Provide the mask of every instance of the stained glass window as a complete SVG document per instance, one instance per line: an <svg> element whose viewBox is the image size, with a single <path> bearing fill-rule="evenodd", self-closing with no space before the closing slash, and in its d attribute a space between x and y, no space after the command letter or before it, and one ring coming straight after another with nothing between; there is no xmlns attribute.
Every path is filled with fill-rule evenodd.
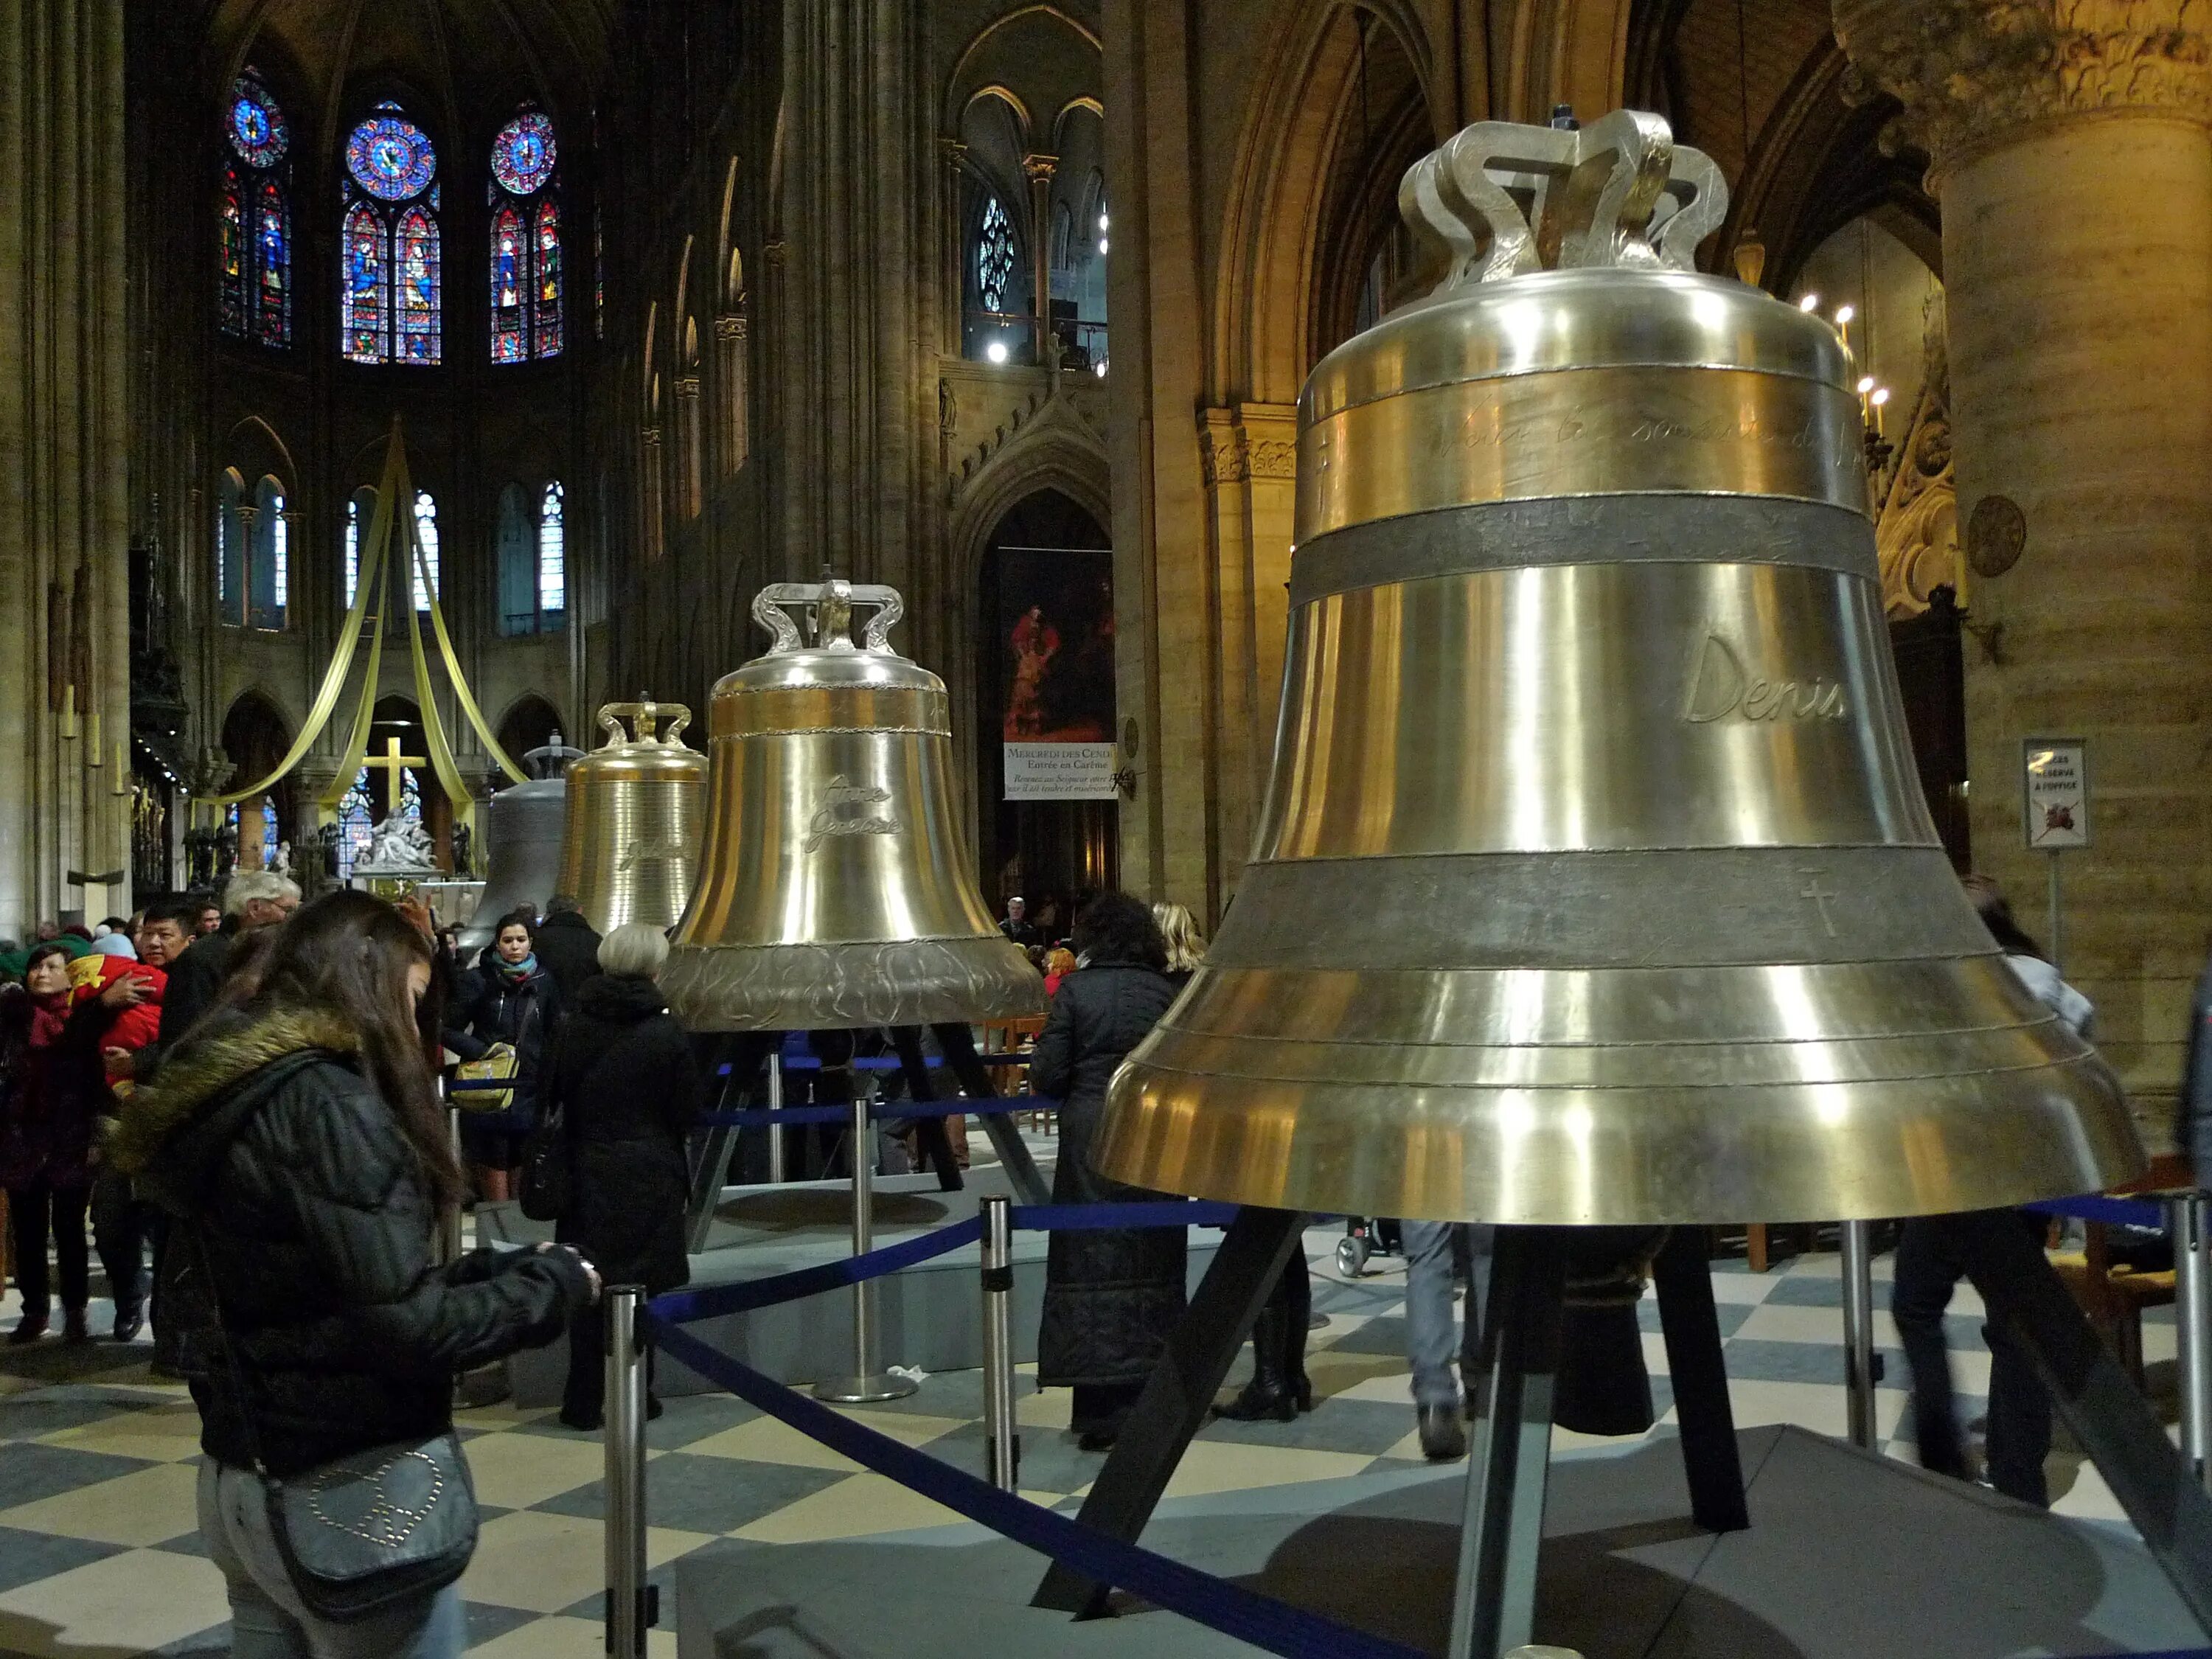
<svg viewBox="0 0 2212 1659"><path fill-rule="evenodd" d="M562 270L558 204L549 196L538 207L534 232L536 305L535 326L535 355L541 359L556 356L562 349Z"/></svg>
<svg viewBox="0 0 2212 1659"><path fill-rule="evenodd" d="M441 251L435 149L428 136L394 104L382 103L349 134L346 152L348 204L342 229L341 349L354 362L434 365L441 361Z"/></svg>
<svg viewBox="0 0 2212 1659"><path fill-rule="evenodd" d="M561 484L556 481L547 483L542 498L538 531L538 587L541 624L548 629L560 627L565 620L565 548L564 495Z"/></svg>
<svg viewBox="0 0 2212 1659"><path fill-rule="evenodd" d="M416 611L428 611L432 594L441 588L438 524L434 500L428 490L417 489L413 513L422 556L422 562L412 570L412 584ZM424 566L429 578L426 585Z"/></svg>
<svg viewBox="0 0 2212 1659"><path fill-rule="evenodd" d="M242 624L245 620L246 566L241 480L227 470L219 482L215 543L218 616L224 623Z"/></svg>
<svg viewBox="0 0 2212 1659"><path fill-rule="evenodd" d="M491 313L489 350L494 363L508 364L557 356L562 346L562 268L556 176L557 153L553 125L543 112L527 107L501 129L494 142L491 158L489 265Z"/></svg>
<svg viewBox="0 0 2212 1659"><path fill-rule="evenodd" d="M500 492L495 524L495 559L501 635L514 637L536 633L536 556L532 528L527 518L525 491L520 484L510 483Z"/></svg>
<svg viewBox="0 0 2212 1659"><path fill-rule="evenodd" d="M286 499L276 477L264 476L255 491L253 504L256 509L246 552L243 621L256 629L281 630L286 626L286 601L289 585L289 525L285 520Z"/></svg>
<svg viewBox="0 0 2212 1659"><path fill-rule="evenodd" d="M395 336L392 356L395 362L435 365L441 358L440 287L440 243L438 226L425 208L410 207L401 215L395 235Z"/></svg>
<svg viewBox="0 0 2212 1659"><path fill-rule="evenodd" d="M983 311L1000 313L1005 312L1008 285L1017 260L1012 224L1000 201L994 195L987 199L977 239L975 256L979 296Z"/></svg>
<svg viewBox="0 0 2212 1659"><path fill-rule="evenodd" d="M242 338L248 331L248 269L251 258L246 228L243 192L236 166L225 166L219 202L219 256L220 323L224 333Z"/></svg>
<svg viewBox="0 0 2212 1659"><path fill-rule="evenodd" d="M356 864L366 858L371 842L374 821L373 787L370 774L364 765L343 800L338 815L339 837L338 849L339 878L349 879Z"/></svg>
<svg viewBox="0 0 2212 1659"><path fill-rule="evenodd" d="M495 179L508 193L524 198L538 191L550 179L557 160L557 150L552 123L543 112L526 110L504 126L493 142L492 165Z"/></svg>
<svg viewBox="0 0 2212 1659"><path fill-rule="evenodd" d="M290 319L289 228L288 206L283 191L273 179L265 179L260 187L256 219L256 251L258 276L258 337L264 345L283 346L289 344Z"/></svg>
<svg viewBox="0 0 2212 1659"><path fill-rule="evenodd" d="M386 359L390 307L386 227L373 208L366 202L356 204L347 213L342 234L343 278L342 305L343 349L346 356L357 362L374 363Z"/></svg>
<svg viewBox="0 0 2212 1659"><path fill-rule="evenodd" d="M350 610L358 594L360 539L365 527L362 520L362 501L356 497L348 501L344 539L343 592L346 607Z"/></svg>
<svg viewBox="0 0 2212 1659"><path fill-rule="evenodd" d="M223 333L279 349L289 344L291 330L290 224L289 205L289 130L281 106L251 71L234 79L225 124L229 155L225 161L218 187L219 322Z"/></svg>

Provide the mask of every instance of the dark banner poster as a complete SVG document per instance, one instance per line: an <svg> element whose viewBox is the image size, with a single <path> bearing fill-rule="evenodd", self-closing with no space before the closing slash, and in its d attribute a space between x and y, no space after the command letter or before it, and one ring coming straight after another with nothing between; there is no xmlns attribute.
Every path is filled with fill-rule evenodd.
<svg viewBox="0 0 2212 1659"><path fill-rule="evenodd" d="M997 632L1005 692L1000 720L1006 799L1114 799L1115 639L1110 550L1000 549Z"/></svg>

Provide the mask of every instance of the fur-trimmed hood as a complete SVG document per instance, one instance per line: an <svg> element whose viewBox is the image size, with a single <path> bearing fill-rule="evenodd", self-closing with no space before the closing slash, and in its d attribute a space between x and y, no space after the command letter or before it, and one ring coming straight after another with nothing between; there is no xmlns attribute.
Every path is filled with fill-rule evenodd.
<svg viewBox="0 0 2212 1659"><path fill-rule="evenodd" d="M295 1056L345 1058L359 1054L362 1038L354 1024L337 1011L309 1008L264 1015L216 1017L186 1038L125 1105L106 1140L106 1158L109 1166L127 1176L147 1172L181 1132L215 1115L225 1102L246 1106L265 1091L255 1086L256 1075Z"/></svg>

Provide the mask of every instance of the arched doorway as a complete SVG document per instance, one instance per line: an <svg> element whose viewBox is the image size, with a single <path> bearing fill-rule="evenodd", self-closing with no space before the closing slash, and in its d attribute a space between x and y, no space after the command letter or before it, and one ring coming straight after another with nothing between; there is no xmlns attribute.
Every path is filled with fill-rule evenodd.
<svg viewBox="0 0 2212 1659"><path fill-rule="evenodd" d="M292 732L274 703L257 690L241 694L224 718L220 744L234 763L228 787L239 787L268 775L279 765L290 747ZM278 780L266 793L233 804L226 811L222 833L232 841L234 867L252 872L269 867L276 861L280 847L295 840L297 826L293 782L289 776Z"/></svg>
<svg viewBox="0 0 2212 1659"><path fill-rule="evenodd" d="M525 766L524 757L531 750L544 747L558 735L572 744L582 747L575 732L562 732L558 712L548 700L533 693L524 696L510 707L497 728L496 736L501 747L518 766Z"/></svg>
<svg viewBox="0 0 2212 1659"><path fill-rule="evenodd" d="M981 863L987 897L998 907L1016 892L1029 900L1030 912L1054 938L1066 936L1075 907L1088 895L1118 884L1118 802L1103 748L1115 733L1115 627L1110 543L1094 517L1074 500L1055 489L1042 489L1023 498L1004 514L988 538L981 567L981 611L988 633L978 668L978 763L983 791Z"/></svg>

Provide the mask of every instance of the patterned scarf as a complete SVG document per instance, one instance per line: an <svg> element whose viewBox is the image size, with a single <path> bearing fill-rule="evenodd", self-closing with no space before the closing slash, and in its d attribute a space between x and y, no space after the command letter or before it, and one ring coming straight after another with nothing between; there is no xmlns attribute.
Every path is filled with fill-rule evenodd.
<svg viewBox="0 0 2212 1659"><path fill-rule="evenodd" d="M504 958L495 954L492 959L494 966L501 976L509 983L521 983L538 972L538 964L534 951L518 963L510 963Z"/></svg>

